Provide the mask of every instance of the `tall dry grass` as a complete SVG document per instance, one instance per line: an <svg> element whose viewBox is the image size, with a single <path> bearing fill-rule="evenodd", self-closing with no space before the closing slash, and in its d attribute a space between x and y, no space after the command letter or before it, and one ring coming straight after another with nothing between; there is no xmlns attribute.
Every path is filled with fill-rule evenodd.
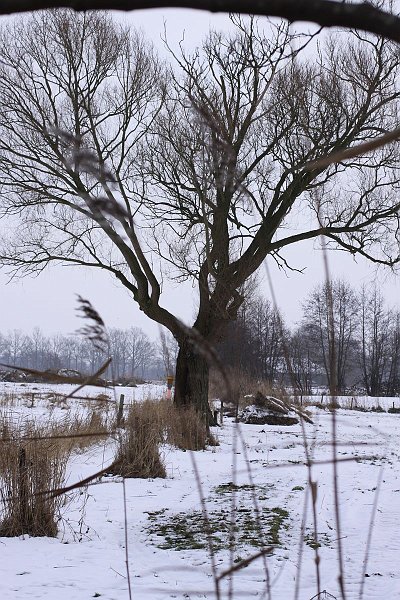
<svg viewBox="0 0 400 600"><path fill-rule="evenodd" d="M1 427L2 442L0 460L0 536L9 537L24 535L56 537L58 530L58 524L60 520L60 510L66 499L59 497L54 499L50 494L42 492L61 487L64 483L69 454L64 444L59 444L53 440L45 439L39 440L41 432L30 425L21 429L4 420Z"/></svg>
<svg viewBox="0 0 400 600"><path fill-rule="evenodd" d="M106 417L100 410L93 409L88 412L69 415L61 421L49 421L42 423L31 417L24 419L18 418L11 410L0 412L0 536L12 537L27 534L33 536L56 536L61 517L60 509L65 503L65 497L61 496L53 497L48 491L62 488L65 483L68 461L73 452L81 452L107 438L111 432Z"/></svg>
<svg viewBox="0 0 400 600"><path fill-rule="evenodd" d="M112 469L113 473L128 478L147 478L166 477L165 467L161 458L159 449L160 437L160 422L154 410L153 403L148 401L142 404L131 404L124 425L124 429L120 430L118 437L118 448L114 464Z"/></svg>
<svg viewBox="0 0 400 600"><path fill-rule="evenodd" d="M124 422L124 428L119 430L118 439L118 448L113 472L124 477L142 477L147 478L166 477L165 467L160 454L160 444L166 443L183 450L204 450L208 443L217 443L210 436L204 421L194 408L177 409L170 400L147 400L143 402L131 404Z"/></svg>

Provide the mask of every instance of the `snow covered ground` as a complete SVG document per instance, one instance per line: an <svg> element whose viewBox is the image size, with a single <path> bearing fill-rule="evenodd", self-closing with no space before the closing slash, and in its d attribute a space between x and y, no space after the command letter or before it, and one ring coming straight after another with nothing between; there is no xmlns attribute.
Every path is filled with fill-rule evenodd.
<svg viewBox="0 0 400 600"><path fill-rule="evenodd" d="M146 383L135 387L130 387L118 386L114 388L97 386L85 386L77 395L80 397L90 397L94 398L100 394L107 394L111 400L119 399L120 394L124 394L128 402L133 399L140 400L148 398L159 398L165 389L166 391L166 385L150 383ZM43 397L47 394L55 393L68 395L77 388L75 384L27 383L4 382L0 381L0 397L7 394L21 398L25 396L30 399L32 393L38 398Z"/></svg>
<svg viewBox="0 0 400 600"><path fill-rule="evenodd" d="M147 399L157 399L164 396L166 392L166 385L148 383L135 387L129 387L119 386L114 388L94 386L86 386L70 398L64 399L75 391L78 386L71 384L52 384L0 382L0 409L21 419L32 418L40 422L59 421L67 417L71 418L76 415L83 415L87 409L102 406L111 410L115 409L123 393L124 403L128 405L134 401L141 401Z"/></svg>
<svg viewBox="0 0 400 600"><path fill-rule="evenodd" d="M221 598L229 598L229 586L233 587L233 598L269 597L275 600L293 599L309 600L317 593L316 544L320 561L320 588L341 599L338 579L341 548L345 594L348 600L400 599L400 487L398 434L400 414L366 413L341 409L337 411L338 486L340 529L337 528L332 467L332 415L327 411L313 408L314 425L297 425L289 427L243 425L239 428L229 419L216 431L220 445L198 453L184 452L168 447L162 448L168 476L165 480L126 479L127 529L124 523L123 483L117 477L106 477L75 496L71 505L65 508L61 533L57 539L37 538L0 538L0 599L82 600L95 597L107 600L129 599L126 565L126 536L132 597L138 600L215 598L212 569L204 527L198 484L199 480L216 549L215 568L218 573L229 567L231 557L236 563L260 550L261 536L256 523L261 520L267 546L273 541L274 548L265 561L261 558L221 582ZM14 393L13 411L40 416L48 409L48 401L40 398L44 393L66 391L65 386L24 386L22 391L17 384L2 384L3 389ZM100 469L112 461L112 446L105 442L71 457L69 484ZM166 388L141 387L116 390L125 394L128 401L157 395ZM305 452L312 458L311 477L314 491L318 539L314 539L314 523ZM233 509L238 530L232 556L229 550L229 526ZM53 412L58 419L77 406L70 399L67 407ZM33 387L37 396L31 409L29 397ZM89 393L94 396L105 391L94 387ZM15 401L24 391L28 393L22 402Z"/></svg>
<svg viewBox="0 0 400 600"><path fill-rule="evenodd" d="M389 409L393 407L400 408L400 397L372 397L365 395L355 395L353 396L349 395L347 396L336 396L334 399L341 407L350 408L356 407L360 408L371 409L381 408L387 411ZM317 394L319 395L307 396L303 396L303 402L310 402L312 403L321 402L326 405L334 400L331 396L324 394Z"/></svg>

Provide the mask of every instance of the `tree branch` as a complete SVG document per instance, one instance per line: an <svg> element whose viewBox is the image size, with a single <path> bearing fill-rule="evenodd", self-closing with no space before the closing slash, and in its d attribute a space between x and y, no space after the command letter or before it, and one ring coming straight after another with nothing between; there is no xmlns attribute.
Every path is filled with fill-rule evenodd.
<svg viewBox="0 0 400 600"><path fill-rule="evenodd" d="M379 9L368 3L359 3L355 4L330 0L4 0L0 1L0 14L8 14L55 8L70 8L76 11L99 10L116 10L129 11L153 8L181 8L205 10L215 13L220 12L261 15L284 18L290 22L301 21L309 21L324 27L341 27L359 29L383 36L394 41L400 42L400 19L395 15Z"/></svg>

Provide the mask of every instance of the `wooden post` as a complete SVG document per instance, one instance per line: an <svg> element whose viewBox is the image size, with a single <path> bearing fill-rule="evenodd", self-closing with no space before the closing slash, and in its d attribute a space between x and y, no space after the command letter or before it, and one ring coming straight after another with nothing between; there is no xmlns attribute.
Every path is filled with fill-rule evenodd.
<svg viewBox="0 0 400 600"><path fill-rule="evenodd" d="M123 417L124 399L124 394L122 394L121 393L118 407L117 420L117 427L118 429L121 425Z"/></svg>
<svg viewBox="0 0 400 600"><path fill-rule="evenodd" d="M175 378L171 375L168 375L167 378L167 386L166 399L169 400L171 399L172 395L172 390L174 379Z"/></svg>
<svg viewBox="0 0 400 600"><path fill-rule="evenodd" d="M223 400L221 397L220 404L220 424L223 425L223 415L224 405Z"/></svg>

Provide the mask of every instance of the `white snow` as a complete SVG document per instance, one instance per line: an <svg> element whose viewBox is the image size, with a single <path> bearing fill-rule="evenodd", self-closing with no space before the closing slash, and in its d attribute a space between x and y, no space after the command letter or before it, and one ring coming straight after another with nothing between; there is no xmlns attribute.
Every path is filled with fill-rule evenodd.
<svg viewBox="0 0 400 600"><path fill-rule="evenodd" d="M345 592L348 600L359 600L361 584L365 600L400 599L400 492L398 435L400 415L383 413L365 413L342 409L337 411L337 438L338 476L340 532L336 523L332 463L332 416L330 412L313 408L314 425L304 424L305 438L301 424L289 427L245 425L239 427L226 417L223 428L215 430L221 446L196 453L185 452L167 447L162 448L168 476L165 480L126 479L128 549L132 596L136 600L215 598L210 558L205 549L180 550L158 548L166 539L148 531L151 521L148 513L163 511L154 521L166 524L173 515L202 510L193 464L198 469L202 492L210 517L216 510L221 520L230 520L233 493L226 484L248 485L234 494L239 507L254 510L253 493L247 486L254 483L260 509L277 507L288 511L288 528L280 531L280 544L266 560L270 585L270 598L278 600L295 599L296 584L299 588L299 600L309 600L317 593L315 551L301 539L301 525L306 504L305 537L311 539L314 526L305 451L305 445L314 463L310 475L317 485L316 506L320 564L321 589L340 599L338 549L342 547ZM0 539L0 599L82 600L95 597L107 600L129 599L126 568L123 484L117 477L105 477L81 494L75 494L72 504L64 510L64 523L58 539L20 537ZM233 576L233 598L262 598L267 585L263 561L259 559ZM94 472L112 461L112 444L105 443L73 456L70 462L69 484ZM38 398L31 409L28 403L15 401L12 410L21 414L43 415L50 409L40 396L51 391L68 391L65 386L2 384L2 389L20 395L22 391L36 391ZM115 394L124 393L128 401L162 393L166 387L141 386L137 388L117 389ZM229 567L230 553L224 549L215 554L218 572ZM243 544L232 553L235 559L244 558L258 550ZM373 527L366 568L369 577L364 577L363 568L371 519ZM229 580L223 580L221 598L229 598ZM75 408L71 398L66 409L57 409L64 414ZM399 405L398 399L386 399L386 406ZM92 396L109 391L94 388L89 391ZM80 509L84 503L83 523Z"/></svg>

